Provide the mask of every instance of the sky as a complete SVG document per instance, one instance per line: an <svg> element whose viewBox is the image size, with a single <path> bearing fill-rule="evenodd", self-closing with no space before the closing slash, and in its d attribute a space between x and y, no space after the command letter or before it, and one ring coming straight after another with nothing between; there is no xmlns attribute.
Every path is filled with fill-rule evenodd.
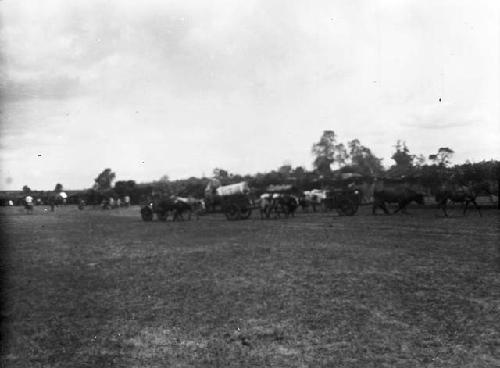
<svg viewBox="0 0 500 368"><path fill-rule="evenodd" d="M334 130L342 143L357 138L389 167L397 140L405 141L411 153L427 156L446 146L454 150L453 163L500 159L500 95L500 7L498 1L416 0L294 1L290 0L128 1L1 0L0 9L0 190L20 190L24 184L38 190L52 190L57 182L67 189L91 188L99 172L108 167L115 171L117 180L154 181L167 174L171 179L210 175L216 166L241 175L274 170L285 163L312 169L311 148L325 130Z"/></svg>

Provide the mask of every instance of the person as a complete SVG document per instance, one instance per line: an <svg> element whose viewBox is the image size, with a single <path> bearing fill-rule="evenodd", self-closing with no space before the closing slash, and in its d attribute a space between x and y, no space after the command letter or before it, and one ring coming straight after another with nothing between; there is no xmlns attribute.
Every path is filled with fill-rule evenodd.
<svg viewBox="0 0 500 368"><path fill-rule="evenodd" d="M126 195L124 198L124 205L125 207L129 207L130 205L130 196Z"/></svg>
<svg viewBox="0 0 500 368"><path fill-rule="evenodd" d="M28 194L25 198L25 208L28 214L29 213L33 213L33 197L30 197L32 196Z"/></svg>
<svg viewBox="0 0 500 368"><path fill-rule="evenodd" d="M109 209L109 201L105 198L103 198L101 204L101 208L104 210Z"/></svg>
<svg viewBox="0 0 500 368"><path fill-rule="evenodd" d="M83 210L84 209L86 204L85 200L81 199L80 199L78 204L78 208L79 210Z"/></svg>

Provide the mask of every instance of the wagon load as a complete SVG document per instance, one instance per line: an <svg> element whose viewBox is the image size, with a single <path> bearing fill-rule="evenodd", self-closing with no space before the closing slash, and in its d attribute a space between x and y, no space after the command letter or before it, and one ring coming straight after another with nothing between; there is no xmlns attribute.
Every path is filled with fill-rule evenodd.
<svg viewBox="0 0 500 368"><path fill-rule="evenodd" d="M266 189L267 192L278 193L290 193L296 191L295 187L293 185L289 184L270 184Z"/></svg>
<svg viewBox="0 0 500 368"><path fill-rule="evenodd" d="M240 182L240 183L223 186L217 188L216 190L216 194L220 196L239 195L245 195L249 193L250 189L247 182Z"/></svg>
<svg viewBox="0 0 500 368"><path fill-rule="evenodd" d="M314 189L312 190L303 192L305 198L308 202L316 204L320 204L325 200L328 198L328 191L326 190Z"/></svg>

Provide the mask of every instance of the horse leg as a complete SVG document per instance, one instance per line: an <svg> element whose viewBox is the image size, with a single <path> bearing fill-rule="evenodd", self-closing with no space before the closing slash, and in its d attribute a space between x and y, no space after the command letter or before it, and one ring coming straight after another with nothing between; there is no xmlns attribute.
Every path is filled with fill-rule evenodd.
<svg viewBox="0 0 500 368"><path fill-rule="evenodd" d="M381 207L386 215L390 215L390 213L385 204L385 202L382 202L381 205Z"/></svg>
<svg viewBox="0 0 500 368"><path fill-rule="evenodd" d="M472 199L471 201L477 210L480 216L481 218L482 216L482 214L480 210L480 207L475 200L476 199Z"/></svg>
<svg viewBox="0 0 500 368"><path fill-rule="evenodd" d="M467 215L466 214L466 212L469 206L470 201L469 200L465 200L464 205L463 216Z"/></svg>
<svg viewBox="0 0 500 368"><path fill-rule="evenodd" d="M445 200L445 201L440 203L439 206L443 211L445 216L445 217L449 217L446 209L446 202L448 200Z"/></svg>
<svg viewBox="0 0 500 368"><path fill-rule="evenodd" d="M404 207L402 206L404 206L402 202L398 202L398 206L394 212L392 213L395 214L400 211L404 212L403 211Z"/></svg>

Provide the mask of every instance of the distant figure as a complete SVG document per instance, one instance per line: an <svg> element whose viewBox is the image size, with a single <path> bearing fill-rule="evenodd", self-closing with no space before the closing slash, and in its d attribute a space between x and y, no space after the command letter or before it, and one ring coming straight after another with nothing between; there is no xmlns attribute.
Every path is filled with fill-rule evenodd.
<svg viewBox="0 0 500 368"><path fill-rule="evenodd" d="M8 202L8 206L13 206L14 204L12 200L9 200Z"/></svg>
<svg viewBox="0 0 500 368"><path fill-rule="evenodd" d="M121 199L119 198L117 198L115 203L115 207L117 208L121 207Z"/></svg>
<svg viewBox="0 0 500 368"><path fill-rule="evenodd" d="M32 197L29 195L28 194L25 198L25 208L28 214L32 214L33 212L33 197Z"/></svg>
<svg viewBox="0 0 500 368"><path fill-rule="evenodd" d="M124 201L123 206L125 207L129 207L130 205L130 195L129 197L128 195L124 197Z"/></svg>
<svg viewBox="0 0 500 368"><path fill-rule="evenodd" d="M80 201L79 199L78 208L79 210L83 210L84 209L86 204L85 200L81 199Z"/></svg>
<svg viewBox="0 0 500 368"><path fill-rule="evenodd" d="M113 197L110 197L108 201L109 205L110 208L114 208L115 204L115 201Z"/></svg>
<svg viewBox="0 0 500 368"><path fill-rule="evenodd" d="M55 211L56 201L55 197L51 196L49 199L49 204L51 208L51 212L54 212Z"/></svg>
<svg viewBox="0 0 500 368"><path fill-rule="evenodd" d="M109 201L105 198L104 197L101 203L101 208L104 210L109 209Z"/></svg>

